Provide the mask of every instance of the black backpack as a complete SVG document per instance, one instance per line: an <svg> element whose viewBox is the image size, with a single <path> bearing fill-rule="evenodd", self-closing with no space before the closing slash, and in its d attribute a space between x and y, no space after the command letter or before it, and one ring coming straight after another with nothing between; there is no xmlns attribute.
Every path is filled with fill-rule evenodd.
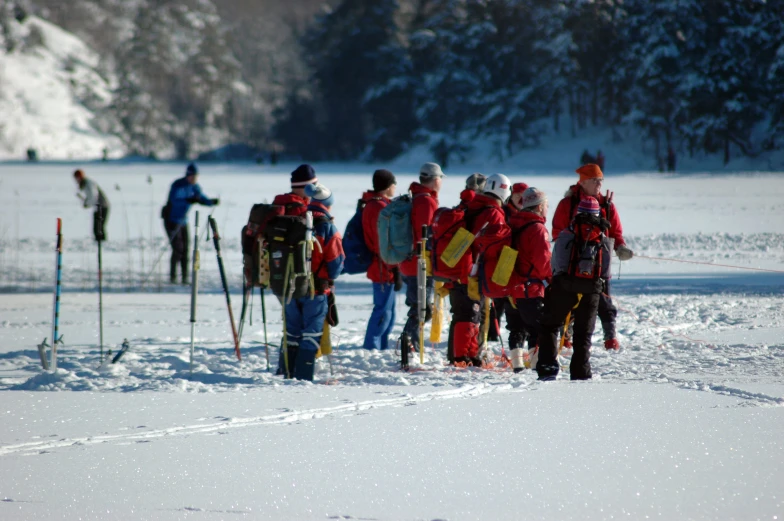
<svg viewBox="0 0 784 521"><path fill-rule="evenodd" d="M307 242L308 230L306 216L291 216L279 215L269 220L264 231L265 240L269 254L269 285L273 293L284 301L284 304L292 299L301 298L312 295L315 290L314 285L314 277L311 267L311 250ZM313 227L326 220L324 217L314 219ZM316 241L315 236L311 240Z"/></svg>
<svg viewBox="0 0 784 521"><path fill-rule="evenodd" d="M270 204L254 204L250 212L248 223L242 228L241 240L243 259L243 271L247 287L265 287L269 286L270 269L268 252L264 232L270 220L284 214L284 207Z"/></svg>

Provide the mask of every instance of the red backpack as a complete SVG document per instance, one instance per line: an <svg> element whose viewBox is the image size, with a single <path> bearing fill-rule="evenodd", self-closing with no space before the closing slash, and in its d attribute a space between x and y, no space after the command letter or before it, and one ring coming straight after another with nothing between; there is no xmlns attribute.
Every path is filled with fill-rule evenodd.
<svg viewBox="0 0 784 521"><path fill-rule="evenodd" d="M477 276L481 295L488 298L501 298L509 296L514 288L526 282L524 278L520 276L514 268L517 256L516 245L519 237L523 230L536 222L531 221L514 230L506 223L485 227L477 236L474 243L480 251L478 259L478 269ZM512 250L508 255L514 252L514 256L505 259L508 264L506 270L509 276L505 284L501 284L494 280L493 276L501 260L505 246Z"/></svg>
<svg viewBox="0 0 784 521"><path fill-rule="evenodd" d="M472 266L473 261L469 243L467 249L454 266L450 267L442 260L442 256L452 240L461 228L468 230L465 210L460 206L453 208L442 207L436 210L431 226L432 236L431 258L432 274L435 280L439 281L448 282L459 280L466 281Z"/></svg>

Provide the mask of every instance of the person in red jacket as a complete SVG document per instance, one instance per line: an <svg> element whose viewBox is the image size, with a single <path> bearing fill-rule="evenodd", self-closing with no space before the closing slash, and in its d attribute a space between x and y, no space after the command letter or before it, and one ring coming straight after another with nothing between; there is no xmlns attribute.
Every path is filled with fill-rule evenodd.
<svg viewBox="0 0 784 521"><path fill-rule="evenodd" d="M513 246L518 252L515 270L524 283L513 289L512 293L516 306L516 312L521 324L521 334L512 342L511 334L509 344L514 372L520 372L524 367L523 347L527 337L530 367L535 370L537 345L544 302L545 290L552 280L550 237L546 227L548 203L545 193L534 187L529 187L523 194L521 202L522 210L511 217L509 224L517 241Z"/></svg>
<svg viewBox="0 0 784 521"><path fill-rule="evenodd" d="M389 170L379 169L374 172L372 181L373 189L364 193L362 198L366 205L362 211L362 224L365 243L368 248L373 254L373 260L367 272L367 278L373 282L373 310L366 331L363 347L367 349L388 349L388 338L395 323L395 305L394 288L397 268L384 263L379 256L379 241L377 225L380 212L394 196L396 188L396 178Z"/></svg>
<svg viewBox="0 0 784 521"><path fill-rule="evenodd" d="M460 202L455 208L463 210L466 221L474 221L472 215L477 212L470 209L470 204L475 198L477 194L483 191L487 178L485 175L477 172L469 176L466 180L465 188L460 194ZM447 345L447 360L451 364L455 363L454 350L454 338L456 322L453 314L449 329ZM456 283L467 284L468 273L466 273L466 279L448 282L443 285L443 290L449 293ZM451 311L458 309L457 305L452 302L452 297L450 296ZM467 222L465 226L471 227Z"/></svg>
<svg viewBox="0 0 784 521"><path fill-rule="evenodd" d="M309 199L305 193L305 186L319 182L315 172L312 166L306 164L302 164L295 169L291 174L291 193L277 195L274 199L272 204L285 207L285 215L294 216L300 216L305 214L309 203Z"/></svg>
<svg viewBox="0 0 784 521"><path fill-rule="evenodd" d="M512 185L512 190L511 195L504 207L504 211L508 222L511 216L522 210L522 200L524 192L529 188L529 185L522 183L516 183Z"/></svg>
<svg viewBox="0 0 784 521"><path fill-rule="evenodd" d="M493 304L488 340L492 341L496 341L501 333L498 329L502 318L506 315L506 328L509 333L509 346L513 341L516 343L522 343L521 337L524 336L523 326L511 301L507 298L494 298ZM522 210L522 198L523 194L528 187L527 183L520 183L512 184L511 196L503 207L507 223L510 222L511 217Z"/></svg>
<svg viewBox="0 0 784 521"><path fill-rule="evenodd" d="M419 173L419 182L412 183L409 188L412 198L411 224L414 241L414 253L399 265L400 272L406 285L406 299L405 304L409 307L408 316L400 341L401 349L412 349L419 345L417 277L418 256L416 252L421 237L423 225L431 226L433 216L439 205L438 196L445 175L438 164L429 162L423 164ZM433 278L427 277L427 301L432 303ZM432 312L428 311L428 321Z"/></svg>
<svg viewBox="0 0 784 521"><path fill-rule="evenodd" d="M620 218L614 202L600 193L604 179L602 169L597 164L586 164L576 170L580 177L577 183L571 186L557 206L552 223L552 241L556 240L561 231L567 228L576 214L580 199L586 196L591 196L598 200L601 210L601 217L611 223L607 234L614 243L614 249L621 262L633 258L633 251L627 247L623 235L623 231ZM610 294L610 284L608 279L605 292L600 297L598 315L601 321L604 332L605 348L618 350L619 344L616 335L616 323L617 310L612 301Z"/></svg>
<svg viewBox="0 0 784 521"><path fill-rule="evenodd" d="M464 363L479 367L483 365L479 354L480 350L479 336L481 319L481 305L479 301L472 299L469 293L467 283L456 282L450 290L450 301L454 327L453 353L456 364ZM487 178L483 192L476 195L468 205L467 225L472 233L476 235L487 227L505 225L506 221L503 206L511 192L511 183L507 177L501 174L495 174ZM476 247L472 246L472 255L475 263L481 252Z"/></svg>

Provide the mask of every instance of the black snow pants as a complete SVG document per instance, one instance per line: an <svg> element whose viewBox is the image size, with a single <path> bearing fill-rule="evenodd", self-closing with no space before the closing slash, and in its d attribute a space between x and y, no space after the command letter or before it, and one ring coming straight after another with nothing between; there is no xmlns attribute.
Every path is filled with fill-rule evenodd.
<svg viewBox="0 0 784 521"><path fill-rule="evenodd" d="M178 224L167 221L165 226L169 239L172 250L170 262L170 279L171 283L176 283L176 272L177 264L180 264L182 273L181 278L182 283L186 284L189 278L188 273L188 265L189 257L188 253L189 247L189 232L187 224Z"/></svg>
<svg viewBox="0 0 784 521"><path fill-rule="evenodd" d="M613 303L610 293L610 281L606 281L605 286L605 291L601 294L598 309L598 316L601 322L605 341L606 340L616 338L616 323L617 309Z"/></svg>
<svg viewBox="0 0 784 521"><path fill-rule="evenodd" d="M573 343L573 352L570 365L571 380L583 380L592 378L590 359L591 337L595 327L602 285L602 281L579 280L571 276L562 275L554 278L553 282L546 292L540 327L539 344L539 356L537 366L537 371L540 379L554 377L559 373L557 335L570 311L574 316Z"/></svg>

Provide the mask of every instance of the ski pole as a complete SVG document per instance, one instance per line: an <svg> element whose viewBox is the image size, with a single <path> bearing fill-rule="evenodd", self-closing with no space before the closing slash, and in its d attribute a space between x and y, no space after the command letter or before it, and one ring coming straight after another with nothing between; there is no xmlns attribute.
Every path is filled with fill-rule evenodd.
<svg viewBox="0 0 784 521"><path fill-rule="evenodd" d="M230 292L227 281L220 247L220 236L216 220L211 215L208 219L209 225L213 233L213 242L215 247L220 275L226 299L231 328L234 341L235 352L237 359L241 361L241 354L238 334L234 318L230 297Z"/></svg>
<svg viewBox="0 0 784 521"><path fill-rule="evenodd" d="M60 304L61 282L62 250L62 222L61 218L57 218L57 231L56 254L56 275L54 301L53 322L53 326L51 358L49 365L52 371L56 371L57 367L57 346L61 339L59 336L59 310Z"/></svg>
<svg viewBox="0 0 784 521"><path fill-rule="evenodd" d="M569 312L566 317L564 324L564 330L562 334L559 342L559 346L557 356L559 356L563 348L565 343L565 339L567 335L569 324L571 319L572 311L576 309L579 305L583 294L577 294L577 302Z"/></svg>
<svg viewBox="0 0 784 521"><path fill-rule="evenodd" d="M195 211L195 224L194 245L192 265L192 271L191 312L190 316L191 328L190 357L189 367L191 378L193 371L194 345L194 338L196 318L196 308L198 288L198 274L200 266L199 251L199 212Z"/></svg>
<svg viewBox="0 0 784 521"><path fill-rule="evenodd" d="M99 331L100 353L100 362L103 363L103 348L104 344L103 331L103 318L102 295L102 237L96 237L98 250L98 279L99 301ZM100 204L97 206L98 218L98 224L99 230L103 230L103 225L102 208Z"/></svg>
<svg viewBox="0 0 784 521"><path fill-rule="evenodd" d="M245 280L244 275L243 277L242 296L243 298L240 317L238 327L238 337L241 343L242 334L244 327L245 318L248 304L248 294L250 291Z"/></svg>
<svg viewBox="0 0 784 521"><path fill-rule="evenodd" d="M267 335L267 321L266 317L265 296L265 289L263 285L260 290L261 296L262 313L263 323L264 338L265 352L267 369L268 373L270 370L269 351L269 347ZM285 336L285 330L284 333Z"/></svg>
<svg viewBox="0 0 784 521"><path fill-rule="evenodd" d="M418 299L419 311L418 315L419 321L419 344L420 364L424 364L424 327L427 311L427 293L426 289L427 276L426 253L427 225L423 225L420 246L420 252L418 262Z"/></svg>

